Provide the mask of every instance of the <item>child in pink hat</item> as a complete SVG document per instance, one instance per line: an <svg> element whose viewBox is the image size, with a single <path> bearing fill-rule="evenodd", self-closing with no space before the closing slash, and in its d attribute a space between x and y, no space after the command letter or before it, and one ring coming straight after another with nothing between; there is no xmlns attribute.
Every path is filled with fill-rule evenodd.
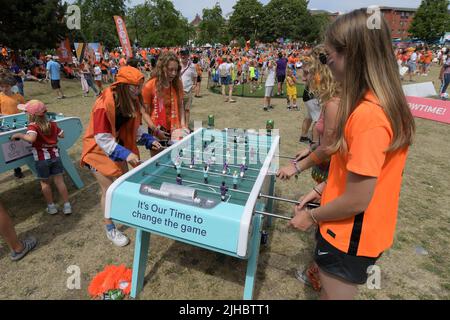
<svg viewBox="0 0 450 320"><path fill-rule="evenodd" d="M63 177L63 166L59 154L59 149L57 145L58 138L64 138L64 133L57 125L55 121L49 121L46 114L47 108L45 104L38 100L31 100L27 103L18 105L18 109L24 111L28 114L29 123L26 134L21 133L17 133L11 136L12 140L22 139L32 144L32 152L34 157L38 178L40 181L42 190L44 197L47 202L47 212L52 215L56 214L59 211L53 201L53 196L51 188L51 180L53 180L60 194L64 201L63 213L67 215L73 213L69 201L68 192Z"/></svg>

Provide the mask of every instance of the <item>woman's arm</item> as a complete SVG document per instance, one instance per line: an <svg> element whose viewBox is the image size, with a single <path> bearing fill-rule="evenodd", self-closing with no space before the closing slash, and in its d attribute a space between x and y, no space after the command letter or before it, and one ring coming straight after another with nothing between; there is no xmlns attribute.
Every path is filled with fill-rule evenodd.
<svg viewBox="0 0 450 320"><path fill-rule="evenodd" d="M372 177L364 176L349 172L347 176L346 190L343 195L322 207L310 210L304 208L297 205L294 210L295 216L290 222L292 226L300 230L306 231L314 224L324 221L336 221L348 219L365 211L369 205L373 195L377 181L377 177Z"/></svg>
<svg viewBox="0 0 450 320"><path fill-rule="evenodd" d="M331 99L324 107L324 131L323 135L320 140L320 145L316 148L312 154L298 163L297 166L301 171L308 169L317 164L319 164L329 159L332 154L329 147L333 144L335 135L336 127L336 115L338 110L339 104L339 99Z"/></svg>

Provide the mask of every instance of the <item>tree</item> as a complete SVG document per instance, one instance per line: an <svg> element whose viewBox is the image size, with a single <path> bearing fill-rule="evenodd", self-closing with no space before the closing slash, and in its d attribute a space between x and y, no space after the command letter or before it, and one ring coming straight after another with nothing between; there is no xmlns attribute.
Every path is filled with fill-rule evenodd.
<svg viewBox="0 0 450 320"><path fill-rule="evenodd" d="M263 20L264 6L257 0L239 0L233 7L233 13L229 20L229 33L234 37L243 37L247 39L253 38L258 39L258 30L261 30L264 21Z"/></svg>
<svg viewBox="0 0 450 320"><path fill-rule="evenodd" d="M182 16L180 12L176 10L172 2L168 0L154 0L147 1L143 4L130 9L127 14L127 21L129 35L139 39L139 44L143 47L168 47L180 45L184 45L188 41L189 35L193 33L192 28L189 24L187 19Z"/></svg>
<svg viewBox="0 0 450 320"><path fill-rule="evenodd" d="M18 1L14 0L1 0L0 7L0 43L14 49L54 49L59 41L64 39L67 30L64 20L64 16L66 9L66 4L62 4L62 0L22 0Z"/></svg>
<svg viewBox="0 0 450 320"><path fill-rule="evenodd" d="M202 20L199 26L199 37L198 41L202 44L209 43L216 43L223 42L226 31L225 24L225 20L222 15L222 10L218 1L215 6L211 9L203 8L203 13Z"/></svg>
<svg viewBox="0 0 450 320"><path fill-rule="evenodd" d="M433 41L443 36L446 31L449 31L450 25L450 16L448 12L449 0L423 0L410 26L409 33L413 36L426 41Z"/></svg>
<svg viewBox="0 0 450 320"><path fill-rule="evenodd" d="M124 18L126 10L126 0L77 0L75 4L79 6L81 11L81 30L72 31L72 35L75 41L84 42L102 42L106 47L111 48L119 46L120 45L113 16L117 15Z"/></svg>
<svg viewBox="0 0 450 320"><path fill-rule="evenodd" d="M288 38L295 41L303 41L308 35L306 26L311 21L310 14L307 9L308 1L304 0L271 0L264 8L264 12L262 21L261 40L268 42L273 42L280 38Z"/></svg>
<svg viewBox="0 0 450 320"><path fill-rule="evenodd" d="M330 25L331 21L328 15L324 13L311 15L309 12L305 19L306 19L300 27L300 32L303 36L301 40L310 43L318 42L322 42L326 28Z"/></svg>

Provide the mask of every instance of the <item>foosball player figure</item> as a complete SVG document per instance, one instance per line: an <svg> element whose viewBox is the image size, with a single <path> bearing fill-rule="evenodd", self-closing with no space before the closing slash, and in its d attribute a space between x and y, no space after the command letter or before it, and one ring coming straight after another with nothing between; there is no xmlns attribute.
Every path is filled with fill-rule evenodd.
<svg viewBox="0 0 450 320"><path fill-rule="evenodd" d="M176 179L176 183L179 185L182 185L182 179L180 174L178 174Z"/></svg>
<svg viewBox="0 0 450 320"><path fill-rule="evenodd" d="M207 165L205 165L203 169L203 175L205 184L208 184L208 176L209 166Z"/></svg>
<svg viewBox="0 0 450 320"><path fill-rule="evenodd" d="M245 164L244 163L240 165L240 177L243 178L245 173L245 171L249 168L245 165L247 164Z"/></svg>
<svg viewBox="0 0 450 320"><path fill-rule="evenodd" d="M237 190L235 189L237 189L238 180L238 176L239 178L237 171L234 171L233 176L233 189Z"/></svg>
<svg viewBox="0 0 450 320"><path fill-rule="evenodd" d="M222 170L223 175L227 174L229 165L228 164L226 160L225 161L223 167L223 172Z"/></svg>
<svg viewBox="0 0 450 320"><path fill-rule="evenodd" d="M237 144L238 140L237 142L237 138L238 137L234 136L234 144Z"/></svg>
<svg viewBox="0 0 450 320"><path fill-rule="evenodd" d="M175 167L178 175L182 174L181 173L181 169L182 167L181 163L182 163L178 157L175 163Z"/></svg>
<svg viewBox="0 0 450 320"><path fill-rule="evenodd" d="M224 201L225 201L228 190L228 189L225 184L225 181L223 181L221 187L220 185L221 200Z"/></svg>
<svg viewBox="0 0 450 320"><path fill-rule="evenodd" d="M194 156L192 156L191 159L190 169L194 169L193 168L195 164Z"/></svg>

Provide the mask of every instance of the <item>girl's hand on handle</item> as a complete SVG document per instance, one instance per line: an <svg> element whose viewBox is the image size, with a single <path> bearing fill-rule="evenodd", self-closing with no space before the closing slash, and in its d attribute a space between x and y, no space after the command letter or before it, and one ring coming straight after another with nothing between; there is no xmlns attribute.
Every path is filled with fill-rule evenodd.
<svg viewBox="0 0 450 320"><path fill-rule="evenodd" d="M309 149L302 149L304 150L300 150L295 156L295 161L300 161L305 158L311 153Z"/></svg>
<svg viewBox="0 0 450 320"><path fill-rule="evenodd" d="M141 162L139 158L136 154L132 153L130 153L126 160L126 161L131 164L130 165L134 166L138 166Z"/></svg>
<svg viewBox="0 0 450 320"><path fill-rule="evenodd" d="M299 198L299 203L298 207L301 209L303 209L305 208L307 203L312 202L319 203L321 199L321 197L316 191L312 190L309 193Z"/></svg>

